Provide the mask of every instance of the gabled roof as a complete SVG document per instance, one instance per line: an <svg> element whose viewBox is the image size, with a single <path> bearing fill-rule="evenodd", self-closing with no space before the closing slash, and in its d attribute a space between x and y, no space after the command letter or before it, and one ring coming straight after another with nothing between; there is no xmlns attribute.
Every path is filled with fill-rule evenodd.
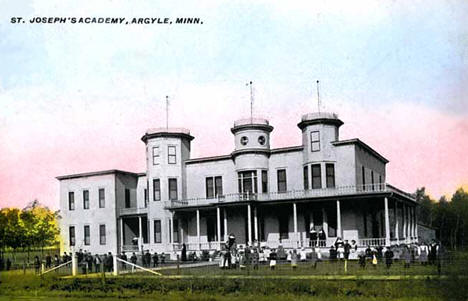
<svg viewBox="0 0 468 301"><path fill-rule="evenodd" d="M372 155L381 161L385 163L388 163L389 161L368 145L357 138L353 138L355 139L350 139L346 140L331 142L335 146L349 145L351 144L358 145L364 149Z"/></svg>

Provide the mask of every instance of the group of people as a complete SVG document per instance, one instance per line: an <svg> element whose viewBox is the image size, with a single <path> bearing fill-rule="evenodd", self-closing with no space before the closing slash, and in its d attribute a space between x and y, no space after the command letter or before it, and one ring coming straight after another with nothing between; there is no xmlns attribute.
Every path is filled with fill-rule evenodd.
<svg viewBox="0 0 468 301"><path fill-rule="evenodd" d="M379 246L372 248L369 246L363 251L358 253L360 268L366 268L366 262L370 262L375 268L380 261L384 261L387 268L390 268L395 260L402 260L404 268L410 268L411 264L419 262L422 265L437 265L440 270L440 264L441 248L439 243L433 240L430 244L424 243L416 244L403 244L386 247Z"/></svg>
<svg viewBox="0 0 468 301"><path fill-rule="evenodd" d="M94 267L94 273L105 272L113 272L113 256L111 252L101 255L97 254L93 255L88 251L84 251L80 249L76 254L77 258L78 266L82 267L82 273L84 274L92 272ZM70 258L71 260L71 255Z"/></svg>

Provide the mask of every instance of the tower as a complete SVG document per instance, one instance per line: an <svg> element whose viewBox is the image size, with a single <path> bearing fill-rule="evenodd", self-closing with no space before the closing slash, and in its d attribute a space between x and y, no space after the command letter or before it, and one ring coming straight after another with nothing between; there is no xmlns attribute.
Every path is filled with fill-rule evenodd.
<svg viewBox="0 0 468 301"><path fill-rule="evenodd" d="M182 128L157 128L153 129L149 129L141 139L146 144L147 164L147 169L146 171L149 201L148 220L160 220L160 225L161 229L170 229L172 214L164 209L166 202L180 200L186 197L186 178L184 165L184 161L190 158L190 144L194 137L190 135L189 130ZM161 231L161 252L165 246L171 243L171 237L173 229L170 231ZM154 237L155 226L150 224L150 238Z"/></svg>

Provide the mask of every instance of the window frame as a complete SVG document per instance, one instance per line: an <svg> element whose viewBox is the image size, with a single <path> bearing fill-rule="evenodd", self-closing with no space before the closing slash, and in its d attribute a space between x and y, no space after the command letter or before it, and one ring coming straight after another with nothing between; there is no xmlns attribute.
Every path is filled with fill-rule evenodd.
<svg viewBox="0 0 468 301"><path fill-rule="evenodd" d="M74 225L70 225L69 228L69 245L71 246L75 246L76 244L76 229Z"/></svg>
<svg viewBox="0 0 468 301"><path fill-rule="evenodd" d="M206 199L211 199L215 198L214 178L215 177L206 177L205 180L206 195Z"/></svg>
<svg viewBox="0 0 468 301"><path fill-rule="evenodd" d="M88 189L84 189L82 194L83 198L83 209L85 210L89 210L90 208L89 191Z"/></svg>
<svg viewBox="0 0 468 301"><path fill-rule="evenodd" d="M315 164L311 164L311 180L312 180L311 184L311 188L314 189L322 189L322 179L321 164L319 163L313 163ZM318 170L318 174L316 174L315 175L314 170ZM318 179L318 185L316 185L315 179Z"/></svg>
<svg viewBox="0 0 468 301"><path fill-rule="evenodd" d="M158 145L152 147L152 153L153 165L158 165L160 164L159 159L160 161L160 146Z"/></svg>
<svg viewBox="0 0 468 301"><path fill-rule="evenodd" d="M100 245L106 245L106 225L104 224L100 224L99 227L99 241Z"/></svg>
<svg viewBox="0 0 468 301"><path fill-rule="evenodd" d="M303 180L304 190L309 190L309 167L308 165L304 165L303 168Z"/></svg>
<svg viewBox="0 0 468 301"><path fill-rule="evenodd" d="M336 188L335 168L335 164L333 163L327 163L325 164L326 178L326 187L329 188ZM330 184L329 180L332 180L332 183ZM332 172L333 173L329 173L330 169ZM331 166L331 169L330 168Z"/></svg>
<svg viewBox="0 0 468 301"><path fill-rule="evenodd" d="M168 178L168 199L172 201L174 200L178 200L178 183L177 178ZM175 187L175 198L174 198L172 194L174 191L174 190L171 190L171 183L174 183L175 181L175 186L173 188Z"/></svg>
<svg viewBox="0 0 468 301"><path fill-rule="evenodd" d="M311 131L310 134L310 142L311 152L319 152L321 147L320 142L320 131ZM315 139L314 134L317 134L319 138Z"/></svg>
<svg viewBox="0 0 468 301"><path fill-rule="evenodd" d="M161 182L160 178L154 178L153 181L153 201L161 201ZM155 193L157 192L158 194ZM159 189L156 189L157 188Z"/></svg>
<svg viewBox="0 0 468 301"><path fill-rule="evenodd" d="M84 225L83 230L84 244L85 246L89 246L91 245L90 232L90 225Z"/></svg>
<svg viewBox="0 0 468 301"><path fill-rule="evenodd" d="M285 168L281 168L283 169L277 169L277 192L282 193L287 192L287 172ZM284 180L280 179L280 174L284 174ZM282 189L282 186L281 186L284 182L284 189Z"/></svg>
<svg viewBox="0 0 468 301"><path fill-rule="evenodd" d="M168 149L167 147L168 153L168 164L177 164L177 149L175 145L168 145ZM173 154L171 154L171 149L175 150ZM172 163L171 161L171 157L172 158L174 159Z"/></svg>
<svg viewBox="0 0 468 301"><path fill-rule="evenodd" d="M74 191L69 191L68 194L68 207L69 211L74 211L76 207L75 204L75 199L74 195L75 197Z"/></svg>
<svg viewBox="0 0 468 301"><path fill-rule="evenodd" d="M98 191L98 204L99 208L105 208L105 188L99 188ZM101 196L101 192L103 192L102 199Z"/></svg>
<svg viewBox="0 0 468 301"><path fill-rule="evenodd" d="M262 193L268 193L268 171L266 170L261 170L261 175Z"/></svg>
<svg viewBox="0 0 468 301"><path fill-rule="evenodd" d="M154 231L153 239L155 244L158 243L162 243L162 227L161 220L159 219L154 219L153 222L153 233ZM158 227L160 228L159 229L157 232ZM157 228L157 224L158 226Z"/></svg>

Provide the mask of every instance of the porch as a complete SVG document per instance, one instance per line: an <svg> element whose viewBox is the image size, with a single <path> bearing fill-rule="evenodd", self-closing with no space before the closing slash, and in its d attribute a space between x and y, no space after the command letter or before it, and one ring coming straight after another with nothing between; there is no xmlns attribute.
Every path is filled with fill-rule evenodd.
<svg viewBox="0 0 468 301"><path fill-rule="evenodd" d="M334 244L338 236L350 242L354 240L359 247L374 246L385 246L404 243L408 244L417 242L417 231L415 203L406 199L400 198L366 194L358 197L326 198L316 198L304 200L288 200L280 202L261 202L249 201L191 208L179 208L173 211L173 215L170 221L174 230L170 241L175 251L179 251L184 243L188 251L213 250L219 250L229 234L234 234L237 245L257 245L275 249L281 246L287 249L316 247L327 248ZM325 234L325 239L311 239L311 230L317 233L321 231Z"/></svg>
<svg viewBox="0 0 468 301"><path fill-rule="evenodd" d="M139 252L143 250L148 248L149 244L148 237L149 239L148 226L148 219L146 213L142 213L137 210L133 210L133 208L126 208L126 211L121 210L121 215L118 220L119 226L119 248L120 252Z"/></svg>

